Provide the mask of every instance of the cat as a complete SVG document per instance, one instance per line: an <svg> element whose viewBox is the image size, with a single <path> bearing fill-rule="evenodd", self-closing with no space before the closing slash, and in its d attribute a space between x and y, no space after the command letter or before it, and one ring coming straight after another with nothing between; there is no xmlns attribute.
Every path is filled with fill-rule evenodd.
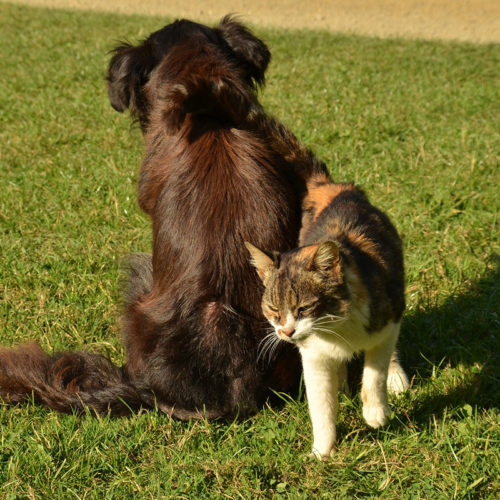
<svg viewBox="0 0 500 500"><path fill-rule="evenodd" d="M374 428L384 425L390 416L387 392L401 393L409 387L408 379L397 359L395 348L399 334L402 315L405 308L403 255L401 241L395 228L386 215L370 204L364 192L352 183L332 183L325 175L317 175L308 184L308 191L303 203L303 217L298 248L283 253L263 251L247 242L246 246L251 255L251 261L264 285L262 304L263 313L274 329L271 342L282 340L297 346L301 354L307 398L313 429L313 455L321 459L329 457L336 441L335 421L338 403L337 395L346 361L361 350L365 353L361 395L363 403L363 416L368 425Z"/></svg>

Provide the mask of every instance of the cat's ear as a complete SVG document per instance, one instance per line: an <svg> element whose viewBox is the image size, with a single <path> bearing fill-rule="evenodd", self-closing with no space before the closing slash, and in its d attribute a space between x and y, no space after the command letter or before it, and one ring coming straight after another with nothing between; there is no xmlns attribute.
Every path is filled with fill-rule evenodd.
<svg viewBox="0 0 500 500"><path fill-rule="evenodd" d="M245 245L251 256L250 263L255 267L260 278L264 280L266 276L270 271L276 267L276 262L275 255L264 252L248 242L245 242Z"/></svg>
<svg viewBox="0 0 500 500"><path fill-rule="evenodd" d="M312 257L309 266L309 270L316 270L327 274L337 268L340 263L340 258L338 246L333 241L327 241L319 244L316 251Z"/></svg>

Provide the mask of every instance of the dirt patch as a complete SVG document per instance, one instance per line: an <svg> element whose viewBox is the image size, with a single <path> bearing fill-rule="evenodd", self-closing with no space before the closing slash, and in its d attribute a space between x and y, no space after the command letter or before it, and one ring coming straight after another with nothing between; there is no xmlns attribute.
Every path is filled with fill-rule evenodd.
<svg viewBox="0 0 500 500"><path fill-rule="evenodd" d="M380 37L400 37L468 41L479 43L500 42L500 0L274 0L246 0L146 0L7 0L13 3L60 8L70 8L151 15L163 15L173 17L184 17L206 22L216 21L229 12L240 14L243 21L254 25L293 28L305 28L322 29L334 32L354 33Z"/></svg>

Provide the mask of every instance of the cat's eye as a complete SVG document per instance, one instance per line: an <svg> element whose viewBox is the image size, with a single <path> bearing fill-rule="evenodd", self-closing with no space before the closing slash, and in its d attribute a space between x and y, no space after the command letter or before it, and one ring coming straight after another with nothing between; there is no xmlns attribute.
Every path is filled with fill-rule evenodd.
<svg viewBox="0 0 500 500"><path fill-rule="evenodd" d="M270 311L273 312L278 312L278 308L269 304L267 306Z"/></svg>
<svg viewBox="0 0 500 500"><path fill-rule="evenodd" d="M297 314L300 316L311 311L314 308L315 302L303 305L297 309Z"/></svg>

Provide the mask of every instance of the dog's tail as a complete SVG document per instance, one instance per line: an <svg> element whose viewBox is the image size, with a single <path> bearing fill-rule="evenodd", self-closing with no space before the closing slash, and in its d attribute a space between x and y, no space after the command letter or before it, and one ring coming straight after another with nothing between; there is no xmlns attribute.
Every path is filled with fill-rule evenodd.
<svg viewBox="0 0 500 500"><path fill-rule="evenodd" d="M84 352L69 352L59 353L49 356L35 343L28 343L13 349L0 348L0 397L4 402L17 403L33 398L35 402L64 413L85 413L88 409L102 415L108 414L116 416L122 416L143 408L154 407L154 397L151 392L137 388L129 380L124 370L113 365L110 360L100 355Z"/></svg>
<svg viewBox="0 0 500 500"><path fill-rule="evenodd" d="M37 343L29 343L13 348L0 348L0 399L9 403L18 403L33 397L35 402L64 413L85 413L88 409L102 415L107 414L120 416L135 412L142 408L151 408L155 406L154 394L146 388L140 388L130 380L125 369L117 367L108 359L103 356L86 352L66 352L47 355ZM124 301L130 302L151 289L152 279L151 255L137 254L129 260L129 287Z"/></svg>

